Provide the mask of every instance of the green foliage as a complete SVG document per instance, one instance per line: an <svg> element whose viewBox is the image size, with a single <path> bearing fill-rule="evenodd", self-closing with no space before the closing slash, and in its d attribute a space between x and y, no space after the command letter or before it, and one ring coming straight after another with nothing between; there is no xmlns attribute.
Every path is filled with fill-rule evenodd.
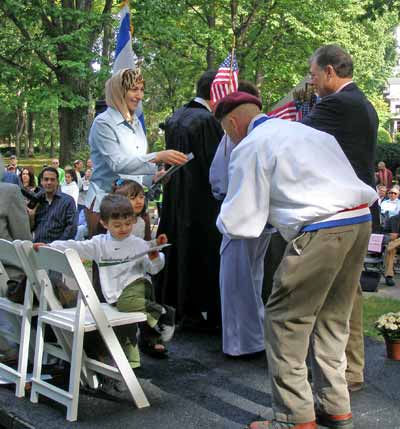
<svg viewBox="0 0 400 429"><path fill-rule="evenodd" d="M384 144L388 144L393 143L392 137L391 136L387 130L381 127L378 130L378 143L379 145Z"/></svg>
<svg viewBox="0 0 400 429"><path fill-rule="evenodd" d="M394 171L400 164L400 145L389 143L382 143L377 145L376 162L383 161L386 163L386 167Z"/></svg>
<svg viewBox="0 0 400 429"><path fill-rule="evenodd" d="M371 296L363 301L364 309L364 335L374 337L378 339L382 340L382 338L378 333L375 327L375 322L382 314L390 312L400 312L400 301L388 298L374 297Z"/></svg>
<svg viewBox="0 0 400 429"><path fill-rule="evenodd" d="M144 59L143 70L146 81L146 97L144 104L149 143L152 150L162 148L164 143L158 124L194 95L196 80L205 69L217 67L231 49L232 41L235 33L240 76L255 83L260 87L266 111L308 74L307 59L320 44L336 42L342 45L352 54L355 64L355 80L372 100L379 114L381 126L386 127L390 115L381 94L386 79L395 63L395 46L393 31L398 22L398 1L392 0L390 5L380 0L326 0L322 1L274 0L202 0L172 2L168 0L136 0L130 2L135 30L134 51ZM109 77L115 41L114 37L118 22L112 14L111 5L118 3L107 0L93 0L89 2L66 2L34 0L27 2L16 2L1 0L0 5L0 92L0 113L15 115L17 111L34 112L36 120L35 143L49 148L51 140L60 144L62 158L74 159L77 151L84 150L88 125L86 114L96 99L103 96L105 80ZM0 136L15 137L15 119L0 127Z"/></svg>

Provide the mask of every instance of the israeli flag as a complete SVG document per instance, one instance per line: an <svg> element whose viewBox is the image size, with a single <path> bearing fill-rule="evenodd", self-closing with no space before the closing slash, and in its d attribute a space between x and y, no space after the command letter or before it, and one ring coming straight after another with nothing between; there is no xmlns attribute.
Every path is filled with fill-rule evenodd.
<svg viewBox="0 0 400 429"><path fill-rule="evenodd" d="M137 57L133 51L132 46L132 37L130 29L130 11L127 3L121 10L119 15L120 19L120 25L117 37L117 42L115 54L115 58L113 68L113 74L122 69L125 68L135 69ZM146 131L142 103L140 102L136 111L136 114L142 125L145 133Z"/></svg>

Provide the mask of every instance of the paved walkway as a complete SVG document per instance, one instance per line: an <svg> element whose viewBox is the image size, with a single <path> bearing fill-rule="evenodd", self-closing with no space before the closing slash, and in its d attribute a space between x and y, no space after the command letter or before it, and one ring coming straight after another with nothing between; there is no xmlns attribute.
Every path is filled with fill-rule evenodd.
<svg viewBox="0 0 400 429"><path fill-rule="evenodd" d="M265 357L250 361L232 360L222 355L220 347L220 339L216 336L201 334L178 333L170 348L171 356L169 360L160 361L143 357L144 374L141 381L151 404L150 408L139 410L135 409L126 396L116 398L85 392L81 394L79 409L79 421L73 424L65 421L65 409L61 406L43 398L38 405L30 403L29 398L17 399L11 390L0 387L0 423L7 427L12 427L3 416L4 412L12 413L37 428L53 429L58 428L97 429L104 428L117 429L121 428L150 429L241 429L250 421L260 416L266 418L271 416L271 398ZM356 429L400 429L400 362L386 360L384 343L366 338L367 367L366 372L367 388L353 395L352 402Z"/></svg>
<svg viewBox="0 0 400 429"><path fill-rule="evenodd" d="M79 408L79 422L71 424L65 421L65 408L42 397L38 405L30 403L29 398L17 399L9 388L0 386L0 427L11 428L38 428L117 429L121 428L150 429L241 429L250 421L260 416L267 419L271 414L271 394L266 361L264 357L252 361L232 360L222 355L220 338L216 336L178 332L170 348L170 360L159 361L143 356L143 373L140 379L151 404L150 408L139 410L133 406L126 395L111 397L104 394L82 391ZM356 429L400 429L400 362L386 360L385 343L366 338L366 388L352 395L352 406ZM377 293L365 293L365 297L373 296L400 299L400 276L395 287L387 287L382 280Z"/></svg>

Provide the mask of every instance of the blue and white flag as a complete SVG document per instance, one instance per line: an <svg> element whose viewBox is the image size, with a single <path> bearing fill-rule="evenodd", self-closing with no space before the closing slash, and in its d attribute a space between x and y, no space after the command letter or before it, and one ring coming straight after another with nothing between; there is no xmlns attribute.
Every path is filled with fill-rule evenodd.
<svg viewBox="0 0 400 429"><path fill-rule="evenodd" d="M121 10L119 15L120 19L120 25L117 38L117 43L115 53L115 58L113 68L113 74L124 68L136 69L136 62L137 58L132 48L132 40L130 16L130 12L128 4L125 4ZM142 102L140 102L136 110L136 114L142 125L146 134L146 132Z"/></svg>

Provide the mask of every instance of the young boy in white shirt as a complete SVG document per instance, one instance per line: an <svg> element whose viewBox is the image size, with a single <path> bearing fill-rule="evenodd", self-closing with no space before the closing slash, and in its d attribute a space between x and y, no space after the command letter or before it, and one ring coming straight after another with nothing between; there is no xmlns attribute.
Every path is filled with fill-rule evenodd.
<svg viewBox="0 0 400 429"><path fill-rule="evenodd" d="M134 214L133 209L128 199L122 195L110 194L102 200L100 208L100 221L108 233L94 236L89 240L79 241L70 240L64 241L54 241L48 245L60 250L71 248L76 250L81 258L95 261L99 267L99 274L103 295L108 303L116 306L119 311L126 312L145 312L147 316L147 322L151 327L159 330L163 341L169 341L173 336L175 325L175 311L172 307L158 305L153 298L154 294L152 284L145 277L146 273L157 274L164 266L165 262L163 254L156 251L150 252L146 255L135 260L135 255L150 249L151 244L131 234L134 223ZM128 325L114 328L132 368L140 367L140 358L137 343L137 325ZM156 241L157 245L165 244L167 240L166 235L160 235ZM34 249L47 244L41 243L34 243Z"/></svg>

